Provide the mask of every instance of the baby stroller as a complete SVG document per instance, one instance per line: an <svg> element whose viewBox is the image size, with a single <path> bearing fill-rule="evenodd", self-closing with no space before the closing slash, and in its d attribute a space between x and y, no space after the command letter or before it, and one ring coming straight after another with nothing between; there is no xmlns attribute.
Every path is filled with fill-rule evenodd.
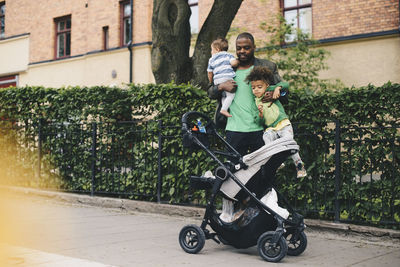
<svg viewBox="0 0 400 267"><path fill-rule="evenodd" d="M194 254L199 252L204 246L205 240L211 239L220 244L230 245L236 248L246 248L257 245L258 252L262 259L271 262L278 262L288 254L294 256L300 255L307 247L307 238L304 232L305 227L303 216L295 212L284 197L273 187L276 170L290 155L298 152L298 146L294 140L277 140L244 157L225 141L223 137L218 133L212 120L204 114L196 111L191 111L184 114L182 118L183 146L192 149L203 149L218 165L214 171L213 177L195 176L190 177L191 186L195 189L210 190L209 197L201 226L191 224L183 227L179 235L179 244L185 252ZM243 211L240 216L228 222L222 219L222 214L217 211L216 202L219 195L242 206ZM277 207L273 207L260 198L265 194L274 195L288 210ZM213 140L219 140L224 149L212 145ZM205 128L197 127L199 118ZM209 230L206 226L210 226L213 231ZM285 210L287 214L279 212Z"/></svg>

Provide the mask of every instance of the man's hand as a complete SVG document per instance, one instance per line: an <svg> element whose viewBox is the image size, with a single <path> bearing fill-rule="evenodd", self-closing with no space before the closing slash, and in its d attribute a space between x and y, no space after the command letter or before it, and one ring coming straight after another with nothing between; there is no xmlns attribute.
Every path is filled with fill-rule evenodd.
<svg viewBox="0 0 400 267"><path fill-rule="evenodd" d="M274 100L273 97L273 92L271 91L266 91L264 95L261 100L263 104L264 103L271 102Z"/></svg>
<svg viewBox="0 0 400 267"><path fill-rule="evenodd" d="M237 85L235 81L233 80L229 80L227 81L222 83L218 85L218 90L220 91L224 91L234 93L236 91L237 87Z"/></svg>

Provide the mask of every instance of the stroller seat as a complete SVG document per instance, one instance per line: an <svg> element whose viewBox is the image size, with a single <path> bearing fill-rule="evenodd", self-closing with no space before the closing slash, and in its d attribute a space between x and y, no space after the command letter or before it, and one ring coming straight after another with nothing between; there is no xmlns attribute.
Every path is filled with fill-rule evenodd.
<svg viewBox="0 0 400 267"><path fill-rule="evenodd" d="M243 157L243 161L248 167L245 169L241 169L234 173L240 182L246 185L249 181L260 169L264 165L275 155L282 152L288 151L292 154L296 153L299 149L299 147L296 142L296 141L290 138L280 138L278 139ZM231 199L236 200L236 196L242 188L231 178L227 178L219 190L226 196Z"/></svg>

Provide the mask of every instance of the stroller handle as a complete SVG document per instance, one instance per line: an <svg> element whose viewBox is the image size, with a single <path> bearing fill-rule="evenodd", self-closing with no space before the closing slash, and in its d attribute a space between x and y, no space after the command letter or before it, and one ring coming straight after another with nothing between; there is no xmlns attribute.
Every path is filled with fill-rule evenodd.
<svg viewBox="0 0 400 267"><path fill-rule="evenodd" d="M186 112L182 117L182 130L186 131L190 130L189 122L188 122L188 118L193 116L200 117L205 120L204 125L205 125L209 126L213 124L213 122L206 114L196 111L188 111L190 112Z"/></svg>

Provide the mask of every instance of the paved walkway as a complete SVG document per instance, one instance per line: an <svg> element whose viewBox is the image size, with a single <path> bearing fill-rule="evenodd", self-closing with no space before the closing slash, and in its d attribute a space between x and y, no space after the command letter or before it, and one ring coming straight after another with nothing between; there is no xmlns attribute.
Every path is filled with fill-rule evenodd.
<svg viewBox="0 0 400 267"><path fill-rule="evenodd" d="M58 201L30 195L24 197L20 194L6 194L2 192L0 196L0 266L47 266L51 267L70 266L175 266L230 266L273 266L274 264L263 261L259 256L255 247L241 250L226 246L207 240L204 248L199 254L193 255L185 253L178 244L178 233L184 225L191 223L199 224L200 219L137 212L112 208L97 207ZM400 241L394 238L376 238L338 234L330 232L306 229L309 243L307 249L302 255L295 257L286 256L278 265L283 266L400 266Z"/></svg>

